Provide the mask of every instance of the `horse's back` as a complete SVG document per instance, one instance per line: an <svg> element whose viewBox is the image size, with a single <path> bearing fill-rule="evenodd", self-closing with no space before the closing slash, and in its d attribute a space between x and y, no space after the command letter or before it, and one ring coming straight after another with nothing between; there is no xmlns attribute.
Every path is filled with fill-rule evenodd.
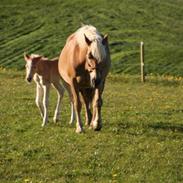
<svg viewBox="0 0 183 183"><path fill-rule="evenodd" d="M80 60L79 56L80 54L80 50L79 45L78 45L74 34L70 35L72 36L69 36L64 47L61 52L59 59L59 61L58 65L60 74L63 79L68 83L70 83L70 80L75 77L76 77L76 70L79 64Z"/></svg>

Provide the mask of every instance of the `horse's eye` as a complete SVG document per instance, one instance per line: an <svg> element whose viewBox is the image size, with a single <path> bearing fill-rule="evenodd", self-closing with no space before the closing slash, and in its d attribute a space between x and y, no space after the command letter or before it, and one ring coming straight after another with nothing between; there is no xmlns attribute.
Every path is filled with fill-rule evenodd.
<svg viewBox="0 0 183 183"><path fill-rule="evenodd" d="M89 62L88 65L89 67L93 67L92 66Z"/></svg>

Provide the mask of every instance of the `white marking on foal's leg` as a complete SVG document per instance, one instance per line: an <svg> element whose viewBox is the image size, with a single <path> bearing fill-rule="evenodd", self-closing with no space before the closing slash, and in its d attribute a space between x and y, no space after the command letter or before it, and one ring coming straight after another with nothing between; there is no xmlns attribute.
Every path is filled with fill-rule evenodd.
<svg viewBox="0 0 183 183"><path fill-rule="evenodd" d="M35 99L36 104L40 111L41 115L42 119L44 115L44 113L42 101L43 93L43 88L38 84L37 83L36 90L36 101Z"/></svg>
<svg viewBox="0 0 183 183"><path fill-rule="evenodd" d="M50 85L44 85L43 88L44 93L43 97L43 100L44 114L42 126L46 126L45 125L48 121L48 103L49 91Z"/></svg>
<svg viewBox="0 0 183 183"><path fill-rule="evenodd" d="M73 124L75 119L75 112L73 103L71 101L71 116L69 124Z"/></svg>
<svg viewBox="0 0 183 183"><path fill-rule="evenodd" d="M54 83L53 85L57 91L58 96L57 103L54 115L53 121L56 123L58 121L60 112L61 102L62 99L64 94L64 89L60 83L58 82L59 83Z"/></svg>

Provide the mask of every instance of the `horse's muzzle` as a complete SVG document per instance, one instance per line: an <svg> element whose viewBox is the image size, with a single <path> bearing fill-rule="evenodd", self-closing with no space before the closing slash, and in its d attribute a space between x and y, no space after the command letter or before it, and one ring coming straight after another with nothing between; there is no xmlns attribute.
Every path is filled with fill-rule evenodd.
<svg viewBox="0 0 183 183"><path fill-rule="evenodd" d="M32 80L32 77L29 77L27 78L26 79L29 84Z"/></svg>

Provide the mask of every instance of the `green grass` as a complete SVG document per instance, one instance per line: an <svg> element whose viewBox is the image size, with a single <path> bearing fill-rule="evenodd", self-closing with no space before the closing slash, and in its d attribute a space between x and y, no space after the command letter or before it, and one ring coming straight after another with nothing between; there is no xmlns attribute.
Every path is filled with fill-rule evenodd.
<svg viewBox="0 0 183 183"><path fill-rule="evenodd" d="M0 65L4 67L22 69L24 65L23 56L23 52L35 53L42 54L49 57L54 57L60 54L60 52L65 43L66 38L80 26L80 22L94 25L103 33L108 33L110 38L110 43L112 62L111 73L122 73L135 74L139 73L139 45L140 41L144 41L145 45L145 52L146 72L149 73L179 76L183 76L182 71L183 64L182 60L183 54L182 50L183 44L183 36L182 32L183 28L183 13L183 0L163 0L159 1L153 0L122 0L115 0L111 1L103 0L77 0L71 1L65 0L61 1L57 0L1 0L0 9Z"/></svg>
<svg viewBox="0 0 183 183"><path fill-rule="evenodd" d="M37 108L34 102L35 92L35 84L28 85L24 79L24 72L0 69L0 86L1 90L0 101L0 176L0 182L4 183L9 182L56 182L67 182L71 183L80 182L102 182L149 183L179 183L183 182L183 110L182 80L175 80L171 78L155 77L149 77L148 82L144 84L140 83L139 78L125 75L120 76L116 75L111 75L108 77L104 94L104 103L102 111L103 121L103 127L101 132L95 132L85 127L85 133L80 135L75 133L75 127L68 124L70 113L70 109L67 95L65 95L62 105L61 120L58 124L54 124L52 120L54 109L56 102L56 92L52 89L50 100L49 116L50 122L45 128L41 128L41 119Z"/></svg>
<svg viewBox="0 0 183 183"><path fill-rule="evenodd" d="M15 182L52 183L69 182L87 182L162 183L183 183L183 94L182 96L183 82L179 76L183 76L182 71L183 64L182 59L183 36L182 32L183 28L183 0L163 0L159 1L153 0L136 0L115 0L111 1L103 0L76 0L72 1L46 0L1 0L0 7L0 67L0 92L0 182L4 183ZM80 26L80 22L94 25L103 33L109 34L112 63L111 73L108 77L104 94L104 104L102 109L103 127L101 132L95 132L85 127L85 133L80 135L75 133L75 127L69 125L70 111L68 96L64 96L61 113L61 120L57 125L52 122L53 114L56 101L56 92L52 90L50 99L49 116L50 122L45 128L41 128L41 120L39 112L35 104L35 84L28 85L24 80L24 72L20 71L24 68L23 52L42 54L51 58L59 55L67 37ZM142 84L139 80L139 41L145 41L145 58L148 83ZM2 68L14 68L12 70Z"/></svg>

